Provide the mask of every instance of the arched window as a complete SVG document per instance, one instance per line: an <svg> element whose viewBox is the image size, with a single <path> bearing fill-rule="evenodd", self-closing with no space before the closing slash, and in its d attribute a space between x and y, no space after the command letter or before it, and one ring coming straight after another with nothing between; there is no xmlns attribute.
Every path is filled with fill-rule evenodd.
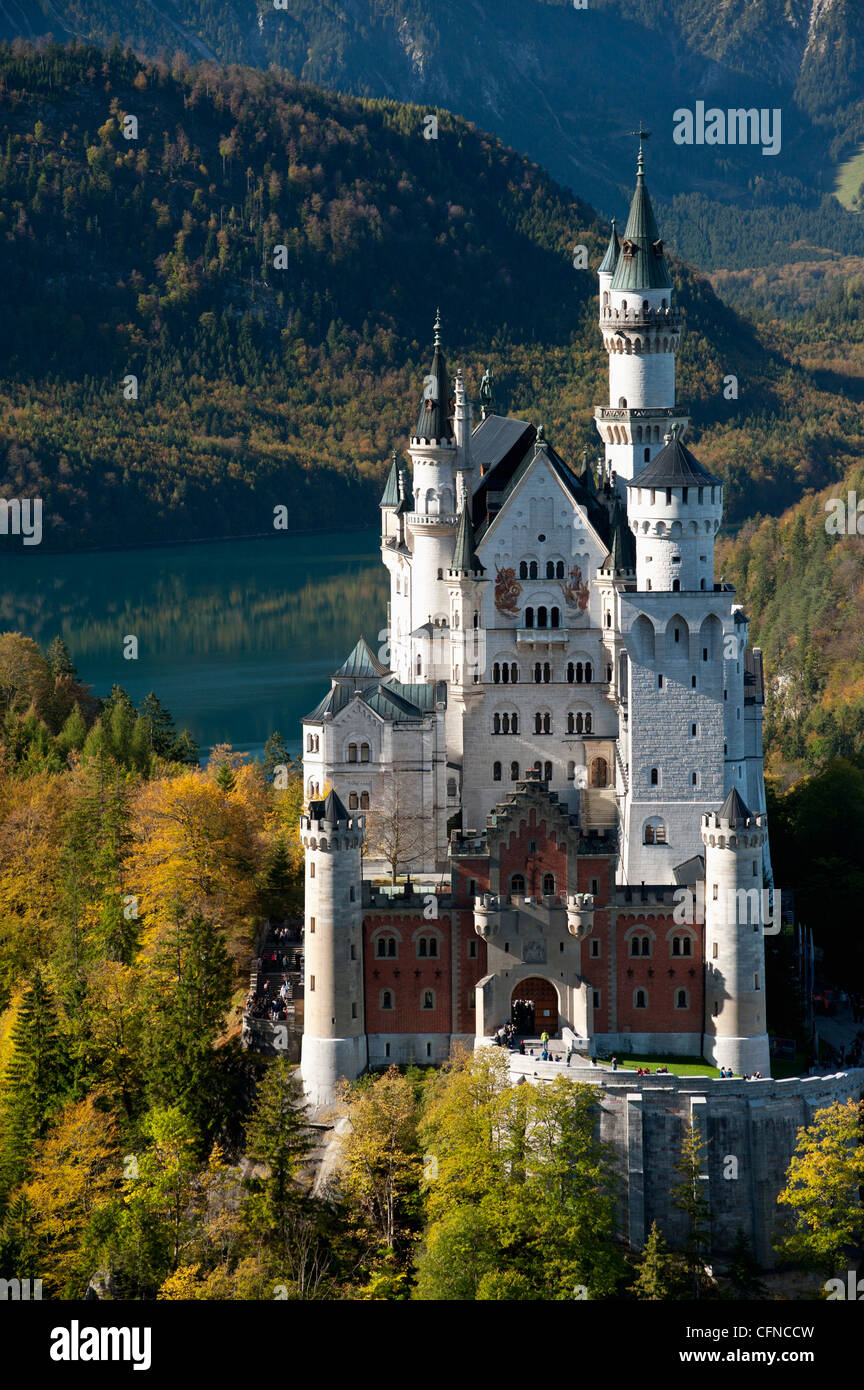
<svg viewBox="0 0 864 1390"><path fill-rule="evenodd" d="M585 665L585 683L591 683L593 679L592 669L592 665L589 661Z"/></svg>
<svg viewBox="0 0 864 1390"><path fill-rule="evenodd" d="M388 1011L393 1009L393 993L389 990L385 990L381 992L380 1001L381 999L380 1006L383 1011Z"/></svg>
<svg viewBox="0 0 864 1390"><path fill-rule="evenodd" d="M686 1009L688 1006L687 991L682 988L676 991L676 998L675 1007L678 1009Z"/></svg>
<svg viewBox="0 0 864 1390"><path fill-rule="evenodd" d="M514 760L511 764L510 776L512 781L517 781L519 778L519 763Z"/></svg>
<svg viewBox="0 0 864 1390"><path fill-rule="evenodd" d="M480 623L480 616L479 612L474 612L473 616L472 625L474 629L479 629Z"/></svg>
<svg viewBox="0 0 864 1390"><path fill-rule="evenodd" d="M546 562L546 578L551 579L555 577L555 566L552 560Z"/></svg>
<svg viewBox="0 0 864 1390"><path fill-rule="evenodd" d="M650 784L653 786L659 786L659 769L653 766L650 771Z"/></svg>
<svg viewBox="0 0 864 1390"><path fill-rule="evenodd" d="M537 562L532 560L529 564L529 578L534 579L538 578L538 567Z"/></svg>
<svg viewBox="0 0 864 1390"><path fill-rule="evenodd" d="M572 712L568 712L567 717L567 733L570 734L574 733L575 730L574 725L574 716Z"/></svg>
<svg viewBox="0 0 864 1390"><path fill-rule="evenodd" d="M555 574L556 578L561 579L565 578L565 567L563 561L558 561L556 564Z"/></svg>
<svg viewBox="0 0 864 1390"><path fill-rule="evenodd" d="M501 714L495 713L493 717L493 734L501 734Z"/></svg>
<svg viewBox="0 0 864 1390"><path fill-rule="evenodd" d="M431 1010L435 1008L434 997L434 991L430 989L425 989L422 994L422 999L421 1008L424 1010Z"/></svg>
<svg viewBox="0 0 864 1390"><path fill-rule="evenodd" d="M551 761L546 761L544 764L544 780L551 783L553 772L553 766Z"/></svg>
<svg viewBox="0 0 864 1390"><path fill-rule="evenodd" d="M397 943L395 937L382 935L378 937L376 945L376 956L380 958L397 958Z"/></svg>
<svg viewBox="0 0 864 1390"><path fill-rule="evenodd" d="M506 734L510 734L510 716L508 713L504 713L502 717L502 733Z"/></svg>
<svg viewBox="0 0 864 1390"><path fill-rule="evenodd" d="M519 579L528 579L528 567L527 562L524 560L520 562L519 569Z"/></svg>
<svg viewBox="0 0 864 1390"><path fill-rule="evenodd" d="M543 734L551 734L552 730L551 721L551 714L547 712L543 716Z"/></svg>
<svg viewBox="0 0 864 1390"><path fill-rule="evenodd" d="M585 733L591 733L592 729L592 716L590 712L585 713Z"/></svg>
<svg viewBox="0 0 864 1390"><path fill-rule="evenodd" d="M526 628L530 629L534 627L534 611L533 607L527 607L525 613L525 624Z"/></svg>
<svg viewBox="0 0 864 1390"><path fill-rule="evenodd" d="M510 893L513 895L522 895L525 891L525 878L523 874L519 873L511 874L510 885Z"/></svg>
<svg viewBox="0 0 864 1390"><path fill-rule="evenodd" d="M370 796L368 792L365 791L360 794L360 810L370 809Z"/></svg>
<svg viewBox="0 0 864 1390"><path fill-rule="evenodd" d="M502 775L502 766L500 762L496 761L493 765L493 781L500 782Z"/></svg>
<svg viewBox="0 0 864 1390"><path fill-rule="evenodd" d="M637 1009L645 1009L647 1006L647 997L644 989L637 989L634 993L634 1007Z"/></svg>
<svg viewBox="0 0 864 1390"><path fill-rule="evenodd" d="M493 666L493 683L497 684L500 683L501 675L500 663L495 662Z"/></svg>
<svg viewBox="0 0 864 1390"><path fill-rule="evenodd" d="M547 896L554 895L556 891L555 876L551 873L546 873L543 877L543 894Z"/></svg>
<svg viewBox="0 0 864 1390"><path fill-rule="evenodd" d="M348 747L348 761L353 763L358 761L358 751L356 743L350 743Z"/></svg>
<svg viewBox="0 0 864 1390"><path fill-rule="evenodd" d="M355 792L349 793L349 809L359 809L359 795Z"/></svg>
<svg viewBox="0 0 864 1390"><path fill-rule="evenodd" d="M361 763L368 763L370 760L371 750L369 744L364 742L360 748L360 759Z"/></svg>
<svg viewBox="0 0 864 1390"><path fill-rule="evenodd" d="M537 628L545 629L548 625L548 612L546 607L541 605L537 610Z"/></svg>
<svg viewBox="0 0 864 1390"><path fill-rule="evenodd" d="M602 788L608 786L608 765L606 759L602 757L598 757L592 760L590 772L590 784L592 788Z"/></svg>
<svg viewBox="0 0 864 1390"><path fill-rule="evenodd" d="M557 606L553 606L551 610L551 627L556 630L560 625L560 611Z"/></svg>
<svg viewBox="0 0 864 1390"><path fill-rule="evenodd" d="M422 673L422 659L419 654L416 659L416 673L419 677Z"/></svg>
<svg viewBox="0 0 864 1390"><path fill-rule="evenodd" d="M574 683L576 667L572 661L567 664L567 679L568 683Z"/></svg>
<svg viewBox="0 0 864 1390"><path fill-rule="evenodd" d="M647 845L657 844L658 845L664 845L667 843L665 822L658 818L653 818L646 822L643 828L643 843Z"/></svg>
<svg viewBox="0 0 864 1390"><path fill-rule="evenodd" d="M515 662L510 664L510 679L511 683L518 683L519 676L518 673L518 667Z"/></svg>
<svg viewBox="0 0 864 1390"><path fill-rule="evenodd" d="M317 734L314 739L314 752L320 752L319 741L319 737Z"/></svg>
<svg viewBox="0 0 864 1390"><path fill-rule="evenodd" d="M672 592L680 592L681 586L679 578L672 581Z"/></svg>

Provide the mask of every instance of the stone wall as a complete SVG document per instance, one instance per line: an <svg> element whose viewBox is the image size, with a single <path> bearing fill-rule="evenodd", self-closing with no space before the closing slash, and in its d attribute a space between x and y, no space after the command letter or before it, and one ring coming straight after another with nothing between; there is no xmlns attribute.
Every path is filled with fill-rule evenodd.
<svg viewBox="0 0 864 1390"><path fill-rule="evenodd" d="M811 1123L816 1111L836 1103L864 1097L864 1068L828 1076L752 1081L662 1076L639 1077L632 1071L611 1072L584 1066L571 1069L514 1055L510 1055L512 1078L540 1082L562 1075L601 1087L599 1137L613 1147L620 1176L619 1233L634 1250L642 1247L655 1220L672 1246L684 1240L684 1215L674 1207L670 1192L687 1120L692 1115L707 1143L704 1188L712 1213L711 1253L721 1269L739 1228L743 1229L764 1269L777 1263L772 1244L784 1215L776 1200L786 1181L786 1171L801 1127Z"/></svg>

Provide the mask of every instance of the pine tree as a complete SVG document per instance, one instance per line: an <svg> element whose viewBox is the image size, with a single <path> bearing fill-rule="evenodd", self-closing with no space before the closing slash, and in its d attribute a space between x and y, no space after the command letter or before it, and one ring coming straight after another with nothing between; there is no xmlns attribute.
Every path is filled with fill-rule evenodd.
<svg viewBox="0 0 864 1390"><path fill-rule="evenodd" d="M73 749L78 750L83 748L87 735L87 727L79 704L76 703L65 721L57 739L58 748L67 753Z"/></svg>
<svg viewBox="0 0 864 1390"><path fill-rule="evenodd" d="M145 991L147 1027L144 1049L147 1091L154 1105L179 1106L203 1135L218 1126L218 1057L213 1044L221 1033L231 996L232 966L218 927L195 912L185 917L178 913L173 925L161 937L149 967Z"/></svg>
<svg viewBox="0 0 864 1390"><path fill-rule="evenodd" d="M60 1033L53 995L38 966L20 1004L11 1033L11 1054L4 1074L2 1111L0 1115L0 1200L4 1198L27 1174L36 1142L45 1136L50 1115L57 1109L63 1098L68 1074L68 1059Z"/></svg>
<svg viewBox="0 0 864 1390"><path fill-rule="evenodd" d="M159 757L170 759L174 756L177 739L173 716L163 705L152 690L139 707L139 713L146 722L148 730L150 748Z"/></svg>
<svg viewBox="0 0 864 1390"><path fill-rule="evenodd" d="M220 764L216 773L215 780L220 789L225 792L230 792L234 788L236 780L235 774L227 761Z"/></svg>
<svg viewBox="0 0 864 1390"><path fill-rule="evenodd" d="M688 1279L680 1255L669 1250L657 1224L654 1220L640 1259L637 1264L637 1276L630 1290L641 1300L664 1300L686 1298L688 1291Z"/></svg>
<svg viewBox="0 0 864 1390"><path fill-rule="evenodd" d="M191 767L198 767L200 760L200 749L188 730L183 729L177 737L172 755L172 761L178 762Z"/></svg>
<svg viewBox="0 0 864 1390"><path fill-rule="evenodd" d="M273 782L277 768L289 767L291 760L286 745L279 731L274 731L267 740L265 745L263 759L264 772L268 782Z"/></svg>
<svg viewBox="0 0 864 1390"><path fill-rule="evenodd" d="M251 1228L269 1244L279 1259L287 1259L298 1228L305 1229L311 1216L308 1200L299 1180L312 1148L313 1133L308 1123L302 1087L297 1069L282 1057L269 1065L259 1085L246 1132L247 1156L267 1168L266 1176L249 1178L246 1216Z"/></svg>
<svg viewBox="0 0 864 1390"><path fill-rule="evenodd" d="M739 1227L737 1233L735 1243L730 1253L730 1262L727 1274L732 1298L743 1300L761 1299L767 1297L767 1289L760 1277L761 1269L745 1232Z"/></svg>
<svg viewBox="0 0 864 1390"><path fill-rule="evenodd" d="M708 1250L710 1226L710 1211L703 1187L702 1170L707 1141L703 1140L691 1115L686 1124L680 1157L675 1166L681 1180L672 1189L673 1204L685 1214L687 1226L684 1253L691 1284L692 1296L698 1299L706 1290L705 1256Z"/></svg>
<svg viewBox="0 0 864 1390"><path fill-rule="evenodd" d="M73 663L68 649L62 637L58 634L52 641L48 648L47 657L52 675L55 680L64 677L69 677L78 680L78 673Z"/></svg>

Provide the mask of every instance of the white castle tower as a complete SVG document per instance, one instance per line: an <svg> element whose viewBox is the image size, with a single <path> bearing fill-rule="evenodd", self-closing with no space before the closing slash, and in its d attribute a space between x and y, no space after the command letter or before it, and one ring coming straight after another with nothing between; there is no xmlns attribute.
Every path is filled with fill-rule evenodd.
<svg viewBox="0 0 864 1390"><path fill-rule="evenodd" d="M310 801L307 814L301 817L300 827L305 856L304 1026L301 1056L301 1073L305 1091L313 1106L332 1102L340 1078L355 1079L367 1065L367 1046L364 1029L361 863L365 817L351 815L333 790L323 801Z"/></svg>
<svg viewBox="0 0 864 1390"><path fill-rule="evenodd" d="M731 790L720 811L702 816L702 840L705 847L705 1011L703 1056L719 1067L730 1067L737 1073L770 1075L770 1055L766 1020L762 862L767 833L765 816L751 813L736 790Z"/></svg>
<svg viewBox="0 0 864 1390"><path fill-rule="evenodd" d="M605 446L607 464L621 483L633 479L661 448L665 437L675 423L683 433L689 418L675 407L675 357L681 336L681 314L673 308L672 283L645 181L642 142L640 137L636 187L623 237L619 245L614 221L609 247L598 271L600 291L600 328L609 358L609 403L595 409L595 422Z"/></svg>

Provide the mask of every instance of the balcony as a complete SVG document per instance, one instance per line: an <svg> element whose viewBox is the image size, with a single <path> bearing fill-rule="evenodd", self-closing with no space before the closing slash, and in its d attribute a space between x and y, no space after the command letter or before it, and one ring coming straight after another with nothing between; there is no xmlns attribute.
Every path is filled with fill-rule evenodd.
<svg viewBox="0 0 864 1390"><path fill-rule="evenodd" d="M540 646L566 646L571 638L568 630L564 628L521 628L516 630L516 640L517 646L535 647Z"/></svg>

